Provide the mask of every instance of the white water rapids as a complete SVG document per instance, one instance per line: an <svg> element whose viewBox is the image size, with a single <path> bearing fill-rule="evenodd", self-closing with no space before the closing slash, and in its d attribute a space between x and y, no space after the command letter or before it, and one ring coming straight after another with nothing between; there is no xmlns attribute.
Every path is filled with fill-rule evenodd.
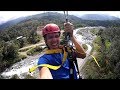
<svg viewBox="0 0 120 90"><path fill-rule="evenodd" d="M12 77L12 76L16 74L18 75L20 79L24 79L24 77L28 74L30 74L32 76L33 76L37 79L38 76L34 76L36 75L32 73L31 74L29 72L29 68L37 64L37 60L40 56L41 55L37 55L33 56L29 56L29 57L25 59L20 61L20 62L15 63L14 65L7 69L2 73L1 74L4 78L8 79ZM86 44L88 46L88 50L86 51L87 55L88 56L84 59L77 58L79 69L80 71L82 67L85 63L86 61L86 58L88 58L89 54L91 51L92 47L90 45L95 37L95 36L96 35L92 36L89 30L90 29L93 27L88 27L86 28L79 28L75 30L74 29L74 34L80 44ZM85 32L81 32L83 36L79 35L81 34L76 34L82 29L83 29L87 30Z"/></svg>

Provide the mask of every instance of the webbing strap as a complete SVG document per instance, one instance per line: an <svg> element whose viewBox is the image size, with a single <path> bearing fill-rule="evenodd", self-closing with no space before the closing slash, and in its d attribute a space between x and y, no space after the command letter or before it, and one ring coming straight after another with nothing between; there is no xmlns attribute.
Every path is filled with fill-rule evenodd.
<svg viewBox="0 0 120 90"><path fill-rule="evenodd" d="M67 58L67 51L66 53L65 48L61 49L57 49L51 50L46 50L45 54L51 54L58 53L62 53L63 51L63 55L62 64L61 65L57 66L55 66L47 64L43 64L34 66L31 68L29 68L29 71L30 73L34 71L39 67L44 66L49 68L55 70L59 69L61 66L62 65L63 65L65 61Z"/></svg>
<svg viewBox="0 0 120 90"><path fill-rule="evenodd" d="M55 70L59 69L61 66L62 65L56 66L55 66L47 64L40 64L42 65L37 65L31 68L29 68L29 71L30 73L34 71L39 67L44 66L49 68Z"/></svg>
<svg viewBox="0 0 120 90"><path fill-rule="evenodd" d="M62 53L62 49L55 49L51 50L47 50L46 49L45 54L53 54L58 53Z"/></svg>

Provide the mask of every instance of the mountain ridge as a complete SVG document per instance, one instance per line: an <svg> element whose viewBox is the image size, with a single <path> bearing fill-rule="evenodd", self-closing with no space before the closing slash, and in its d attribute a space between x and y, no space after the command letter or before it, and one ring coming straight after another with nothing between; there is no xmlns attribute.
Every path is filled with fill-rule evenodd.
<svg viewBox="0 0 120 90"><path fill-rule="evenodd" d="M86 14L80 17L81 18L85 20L116 20L120 19L120 18L113 16L105 14Z"/></svg>
<svg viewBox="0 0 120 90"><path fill-rule="evenodd" d="M52 19L55 19L57 23L58 22L63 22L64 24L65 20L65 15L57 12L45 12L47 13L42 13L28 16L22 17L15 19L9 21L0 25L0 30L13 25L24 22L31 20L35 20L43 22L45 22L49 20L50 21L52 21ZM103 14L86 14L82 16L68 15L68 19L72 22L74 23L78 23L82 21L83 20L97 20L101 21L108 20L120 20L120 18L118 18L116 17Z"/></svg>

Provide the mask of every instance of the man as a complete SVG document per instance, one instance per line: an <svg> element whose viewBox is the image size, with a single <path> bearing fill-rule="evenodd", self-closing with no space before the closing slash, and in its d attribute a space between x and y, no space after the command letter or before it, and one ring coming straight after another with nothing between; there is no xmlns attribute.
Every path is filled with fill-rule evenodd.
<svg viewBox="0 0 120 90"><path fill-rule="evenodd" d="M55 70L49 68L45 66L43 66L39 67L40 80L41 79L69 79L70 77L70 67L68 58L65 60L63 64L62 63L62 59L64 58L64 54L61 52L62 53L57 53L45 54L39 58L38 65L46 64L56 66L62 65L61 66L59 69ZM52 24L48 24L43 28L42 33L46 44L48 48L48 50L49 50L53 51L51 50L61 49L60 40L60 27L59 29L58 25L51 23ZM73 25L69 22L65 23L64 24L64 28L66 33L67 31L70 35L70 38L73 43L74 44L76 48L76 52L75 52L77 57L79 58L83 58L82 59L86 57L86 54L84 50L80 44L78 43L76 39L73 35ZM75 74L74 72L74 79L78 79L77 78L76 70L74 70Z"/></svg>

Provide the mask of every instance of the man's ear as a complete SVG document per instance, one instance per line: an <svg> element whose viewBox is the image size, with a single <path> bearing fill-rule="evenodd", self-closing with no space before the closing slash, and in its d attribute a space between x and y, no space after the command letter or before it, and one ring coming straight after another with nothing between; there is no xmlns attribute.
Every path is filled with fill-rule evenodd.
<svg viewBox="0 0 120 90"><path fill-rule="evenodd" d="M49 48L47 44L47 40L48 39L44 38L45 43L48 49L49 49Z"/></svg>
<svg viewBox="0 0 120 90"><path fill-rule="evenodd" d="M44 42L47 43L47 40L45 36L44 38Z"/></svg>

